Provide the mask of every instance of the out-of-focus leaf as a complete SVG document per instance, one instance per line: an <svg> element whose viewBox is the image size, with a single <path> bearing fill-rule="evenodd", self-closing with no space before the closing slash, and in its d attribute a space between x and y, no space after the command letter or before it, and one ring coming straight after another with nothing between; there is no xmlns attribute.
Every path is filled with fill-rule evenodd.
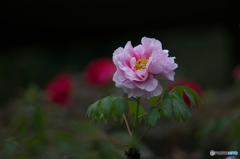
<svg viewBox="0 0 240 159"><path fill-rule="evenodd" d="M144 118L145 124L148 126L152 126L150 127L155 128L158 118L159 120L161 116L160 117L160 113L157 107L151 107L148 111L145 117Z"/></svg>
<svg viewBox="0 0 240 159"><path fill-rule="evenodd" d="M178 121L182 120L181 119L185 122L186 121L191 117L191 113L188 107L183 101L176 98L174 99L172 99L173 113L174 119Z"/></svg>
<svg viewBox="0 0 240 159"><path fill-rule="evenodd" d="M98 120L96 121L102 120L105 122L107 122L110 115L116 122L119 118L121 122L123 117L122 115L126 112L128 111L128 106L127 99L121 96L117 96L113 95L105 98L101 99L90 105L87 111L86 115L89 119L90 117L92 122L93 121Z"/></svg>
<svg viewBox="0 0 240 159"><path fill-rule="evenodd" d="M112 103L113 103L112 99L109 95L108 97L102 99L101 101L101 105L103 116L106 118L108 118L109 115L112 107Z"/></svg>
<svg viewBox="0 0 240 159"><path fill-rule="evenodd" d="M173 112L172 103L171 99L163 99L163 101L161 103L161 107L160 108L164 115L167 119L171 119L173 115Z"/></svg>
<svg viewBox="0 0 240 159"><path fill-rule="evenodd" d="M202 103L202 102L197 92L194 90L188 87L182 86L181 87L182 89L186 94L190 100L191 101L191 105L196 106L196 105L200 106ZM197 101L197 105L196 103Z"/></svg>
<svg viewBox="0 0 240 159"><path fill-rule="evenodd" d="M99 100L95 102L88 107L87 111L86 116L90 118L92 111L96 116L97 114L97 112Z"/></svg>
<svg viewBox="0 0 240 159"><path fill-rule="evenodd" d="M113 104L116 111L118 115L118 116L122 116L124 113L128 111L128 103L126 98L121 97L117 97Z"/></svg>
<svg viewBox="0 0 240 159"><path fill-rule="evenodd" d="M130 111L130 114L136 114L137 104L137 103L129 101L128 102L129 107ZM143 106L140 105L139 108L138 116L141 116L146 113L145 108L144 110Z"/></svg>
<svg viewBox="0 0 240 159"><path fill-rule="evenodd" d="M161 101L161 98L164 93L162 93L162 94L158 96L154 96L150 98L150 105L152 106L156 106L157 103L160 99Z"/></svg>
<svg viewBox="0 0 240 159"><path fill-rule="evenodd" d="M176 86L175 88L174 86L173 92L171 94L175 96L175 98L177 98L179 100L183 100L183 94L182 90L180 86Z"/></svg>

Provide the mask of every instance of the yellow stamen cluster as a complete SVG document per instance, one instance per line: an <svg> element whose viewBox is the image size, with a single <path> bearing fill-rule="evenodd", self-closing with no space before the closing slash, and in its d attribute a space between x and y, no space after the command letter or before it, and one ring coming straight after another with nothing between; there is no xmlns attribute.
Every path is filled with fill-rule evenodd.
<svg viewBox="0 0 240 159"><path fill-rule="evenodd" d="M138 70L139 69L146 69L146 64L148 63L148 59L140 59L138 60L137 60L134 68Z"/></svg>

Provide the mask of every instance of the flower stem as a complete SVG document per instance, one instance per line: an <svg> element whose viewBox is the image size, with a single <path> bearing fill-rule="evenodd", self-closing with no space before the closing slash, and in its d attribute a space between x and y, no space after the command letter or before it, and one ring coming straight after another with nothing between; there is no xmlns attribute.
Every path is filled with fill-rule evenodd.
<svg viewBox="0 0 240 159"><path fill-rule="evenodd" d="M132 130L131 143L131 148L133 148L134 150L135 146L136 132L136 128L138 124L138 118L139 120L138 116L140 103L140 97L138 97L137 99L136 97L137 105L136 110L135 117Z"/></svg>
<svg viewBox="0 0 240 159"><path fill-rule="evenodd" d="M128 130L130 136L132 136L132 133L129 126L128 119L127 119L125 114L123 114L123 117L126 124L126 126Z"/></svg>
<svg viewBox="0 0 240 159"><path fill-rule="evenodd" d="M138 117L138 119L139 119L145 116L147 113L144 113L144 114Z"/></svg>

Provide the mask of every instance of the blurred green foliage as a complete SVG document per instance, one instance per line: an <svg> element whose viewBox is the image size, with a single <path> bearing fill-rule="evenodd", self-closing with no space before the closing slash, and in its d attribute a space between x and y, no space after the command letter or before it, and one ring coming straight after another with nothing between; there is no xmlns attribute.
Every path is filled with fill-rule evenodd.
<svg viewBox="0 0 240 159"><path fill-rule="evenodd" d="M129 141L122 131L128 133L124 126L110 120L107 125L90 124L83 115L86 111L82 112L84 108L96 99L95 95L103 96L101 88L93 93L90 89L83 87L85 96L75 95L77 99L82 99L79 101L74 101L77 105L74 107L65 108L53 103L48 102L45 95L38 85L32 84L23 93L19 98L15 98L6 108L1 110L0 131L0 158L3 159L36 159L43 159L47 158L56 159L79 159L92 159L90 158L98 159L113 158L119 159L123 158L124 149L118 152L113 146L126 145ZM143 143L141 143L141 150L145 145L152 156L163 157L166 159L173 159L177 158L184 159L212 158L209 154L210 149L217 150L238 151L240 142L239 130L240 120L240 89L239 85L233 85L230 89L219 92L211 90L205 91L202 99L204 103L201 108L190 108L192 115L192 119L185 123L178 123L172 120L166 120L162 118L158 122L154 131L149 131L147 135L143 138ZM139 135L143 133L146 129L139 129ZM142 106L140 114L144 114L145 110ZM143 101L141 105L149 104L147 101ZM158 100L152 100L150 104L154 104ZM123 110L119 108L118 113L121 114ZM192 155L198 153L198 158ZM143 148L143 155L147 151ZM130 101L130 105L134 105ZM77 109L81 107L80 111ZM133 110L129 110L133 113Z"/></svg>
<svg viewBox="0 0 240 159"><path fill-rule="evenodd" d="M220 145L226 149L230 150L240 150L240 94L240 88L239 81L237 81L230 90L222 92L217 94L214 92L209 92L206 94L209 98L206 98L206 109L202 112L205 112L207 118L202 121L206 124L201 126L198 130L197 136L201 138L200 143L205 149L214 145L218 145L215 143L221 143ZM210 111L212 114L210 115ZM212 111L209 110L212 109Z"/></svg>
<svg viewBox="0 0 240 159"><path fill-rule="evenodd" d="M44 159L48 158L55 159L87 159L91 158L98 159L112 158L117 159L123 158L117 153L115 151L110 144L103 139L100 130L88 123L83 120L85 119L75 119L68 116L67 115L68 110L52 104L44 102L44 96L36 85L31 85L21 98L16 101L14 109L11 115L11 122L5 127L3 127L0 136L0 158L3 159Z"/></svg>

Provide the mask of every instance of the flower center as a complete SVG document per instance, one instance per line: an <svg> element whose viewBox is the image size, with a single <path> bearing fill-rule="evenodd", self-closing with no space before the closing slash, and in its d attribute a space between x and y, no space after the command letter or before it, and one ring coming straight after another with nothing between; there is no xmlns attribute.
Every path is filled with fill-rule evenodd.
<svg viewBox="0 0 240 159"><path fill-rule="evenodd" d="M138 60L137 60L134 68L138 70L139 69L146 69L146 64L148 63L148 59L140 59Z"/></svg>

